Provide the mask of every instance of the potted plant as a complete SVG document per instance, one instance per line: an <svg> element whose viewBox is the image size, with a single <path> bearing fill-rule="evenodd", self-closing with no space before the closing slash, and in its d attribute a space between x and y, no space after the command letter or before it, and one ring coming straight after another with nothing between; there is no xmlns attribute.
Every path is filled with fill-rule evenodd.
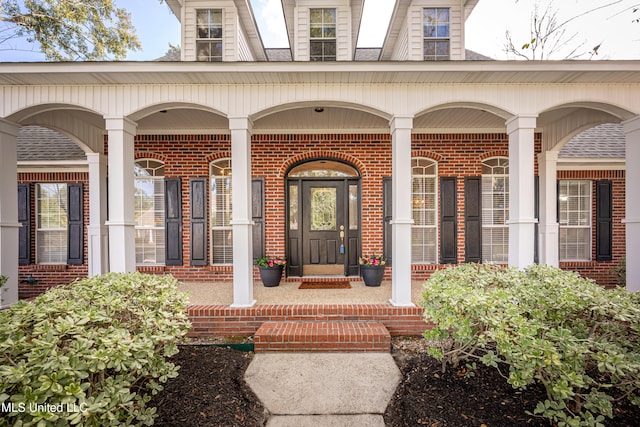
<svg viewBox="0 0 640 427"><path fill-rule="evenodd" d="M265 287L274 287L279 285L282 275L283 270L286 265L286 261L284 258L274 257L259 257L257 260L257 264L259 268L261 279Z"/></svg>
<svg viewBox="0 0 640 427"><path fill-rule="evenodd" d="M370 256L363 256L359 258L359 261L361 273L366 286L380 286L383 278L386 264L386 259L381 255L372 255Z"/></svg>

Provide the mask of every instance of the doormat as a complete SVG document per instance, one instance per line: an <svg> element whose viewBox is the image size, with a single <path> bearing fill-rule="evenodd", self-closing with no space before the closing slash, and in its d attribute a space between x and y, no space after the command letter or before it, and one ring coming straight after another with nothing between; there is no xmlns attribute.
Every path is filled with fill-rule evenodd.
<svg viewBox="0 0 640 427"><path fill-rule="evenodd" d="M306 282L302 282L298 289L347 289L351 288L349 281L328 281L324 282L320 281L308 281Z"/></svg>

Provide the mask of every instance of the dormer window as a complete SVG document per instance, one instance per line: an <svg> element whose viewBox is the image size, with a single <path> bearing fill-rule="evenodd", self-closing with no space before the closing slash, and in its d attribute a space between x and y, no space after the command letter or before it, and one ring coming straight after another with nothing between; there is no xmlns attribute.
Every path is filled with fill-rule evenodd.
<svg viewBox="0 0 640 427"><path fill-rule="evenodd" d="M336 9L332 8L319 8L317 9L310 9L310 61L336 61Z"/></svg>
<svg viewBox="0 0 640 427"><path fill-rule="evenodd" d="M450 60L450 17L449 8L424 8L423 13L424 41L423 45L424 61Z"/></svg>
<svg viewBox="0 0 640 427"><path fill-rule="evenodd" d="M197 38L196 42L197 54L197 60L207 62L222 61L222 9L201 9L196 11L197 19Z"/></svg>

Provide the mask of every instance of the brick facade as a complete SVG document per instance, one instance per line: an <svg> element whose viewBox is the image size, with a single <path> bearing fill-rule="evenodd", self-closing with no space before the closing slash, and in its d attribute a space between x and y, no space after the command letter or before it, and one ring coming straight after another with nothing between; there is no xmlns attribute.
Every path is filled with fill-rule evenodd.
<svg viewBox="0 0 640 427"><path fill-rule="evenodd" d="M347 134L279 135L263 134L252 136L252 176L264 180L265 200L264 213L266 253L271 256L285 256L285 189L286 173L291 166L300 162L320 158L330 158L347 162L357 168L361 176L361 253L381 253L383 249L383 178L391 176L391 138L389 134ZM232 279L232 265L202 266L190 266L190 214L189 179L208 177L210 161L231 157L230 137L226 135L140 135L135 138L135 159L151 158L165 162L165 178L181 177L183 211L183 266L139 267L140 271L159 274L169 273L184 281L227 281ZM437 161L439 177L457 177L457 262L464 262L464 176L481 176L481 161L496 156L508 156L508 135L500 133L480 134L413 134L412 154ZM615 285L612 270L625 254L624 207L624 171L584 171L576 172L560 171L558 179L609 179L613 181L613 211L614 259L610 262L561 263L561 268L577 270L605 286ZM33 264L20 267L20 281L32 274L40 280L37 286L20 284L21 297L33 296L53 284L67 283L75 278L87 275L86 254L86 230L85 226L85 264L80 266L40 266ZM85 221L89 221L87 173L20 173L18 182L81 182L84 186L84 201ZM412 279L423 280L442 265L413 265ZM541 136L536 134L536 154L541 150ZM391 268L385 273L390 280ZM35 208L32 195L32 213ZM35 235L35 222L31 233ZM36 241L32 235L32 246Z"/></svg>
<svg viewBox="0 0 640 427"><path fill-rule="evenodd" d="M83 253L84 263L80 265L41 265L35 264L36 244L36 219L35 184L50 182L78 183L83 185L83 217L86 225L88 223L89 213L88 172L31 172L18 174L18 184L30 184L31 235L30 236L32 264L19 265L19 298L28 298L36 296L44 292L52 286L69 283L80 277L86 277L88 273L87 262L87 229L85 225L83 233ZM31 276L38 281L33 284L24 281Z"/></svg>

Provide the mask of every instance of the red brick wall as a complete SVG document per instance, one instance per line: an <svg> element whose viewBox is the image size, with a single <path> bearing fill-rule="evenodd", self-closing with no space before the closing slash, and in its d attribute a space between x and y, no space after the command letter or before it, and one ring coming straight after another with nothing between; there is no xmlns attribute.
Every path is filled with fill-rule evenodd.
<svg viewBox="0 0 640 427"><path fill-rule="evenodd" d="M595 226L596 198L596 185L592 183L592 261L576 262L560 262L561 269L577 271L584 277L591 278L601 285L609 288L617 286L615 270L625 255L626 249L626 235L625 226L622 221L625 217L625 172L620 170L606 171L558 171L558 179L601 180L612 180L613 222L613 259L609 261L596 261L596 230Z"/></svg>
<svg viewBox="0 0 640 427"><path fill-rule="evenodd" d="M31 172L31 173L18 173L18 183L30 183L31 209L31 264L19 266L19 298L29 298L38 295L53 286L72 282L79 277L86 277L88 273L87 264L87 226L89 217L88 172ZM83 212L85 224L84 231L84 263L80 265L41 265L35 264L36 254L36 225L35 184L47 182L68 183L81 183L83 187ZM38 281L36 285L23 282L31 275Z"/></svg>
<svg viewBox="0 0 640 427"><path fill-rule="evenodd" d="M339 159L350 163L360 170L362 194L362 253L381 253L383 249L382 198L382 179L391 175L391 137L387 134L350 134L284 135L253 135L252 140L252 175L256 178L263 178L265 186L265 211L266 251L269 256L285 256L285 178L288 168L298 162L322 157ZM140 271L152 273L170 273L184 281L224 281L232 279L232 267L228 265L195 267L189 265L190 253L190 214L189 179L209 176L209 162L232 155L229 135L142 135L136 137L135 152L136 159L151 158L165 162L165 177L182 177L183 223L183 266L139 267ZM413 136L412 150L414 156L424 156L438 161L438 176L457 176L458 224L458 262L464 262L464 176L480 176L482 160L496 156L508 156L508 137L505 133L490 134L419 134ZM614 260L609 263L563 263L562 267L575 269L605 285L611 285L611 269L624 254L624 227L621 223L624 213L624 173L607 172L560 172L558 178L612 179L614 194ZM65 283L77 276L87 275L86 264L82 266L66 266L62 270L46 271L35 265L20 267L21 280L32 273L44 284ZM20 182L42 182L47 181L83 182L85 186L85 218L88 219L87 174L20 174ZM441 265L413 265L413 280L425 280ZM536 134L536 154L540 151L540 135ZM386 273L390 279L391 268Z"/></svg>

